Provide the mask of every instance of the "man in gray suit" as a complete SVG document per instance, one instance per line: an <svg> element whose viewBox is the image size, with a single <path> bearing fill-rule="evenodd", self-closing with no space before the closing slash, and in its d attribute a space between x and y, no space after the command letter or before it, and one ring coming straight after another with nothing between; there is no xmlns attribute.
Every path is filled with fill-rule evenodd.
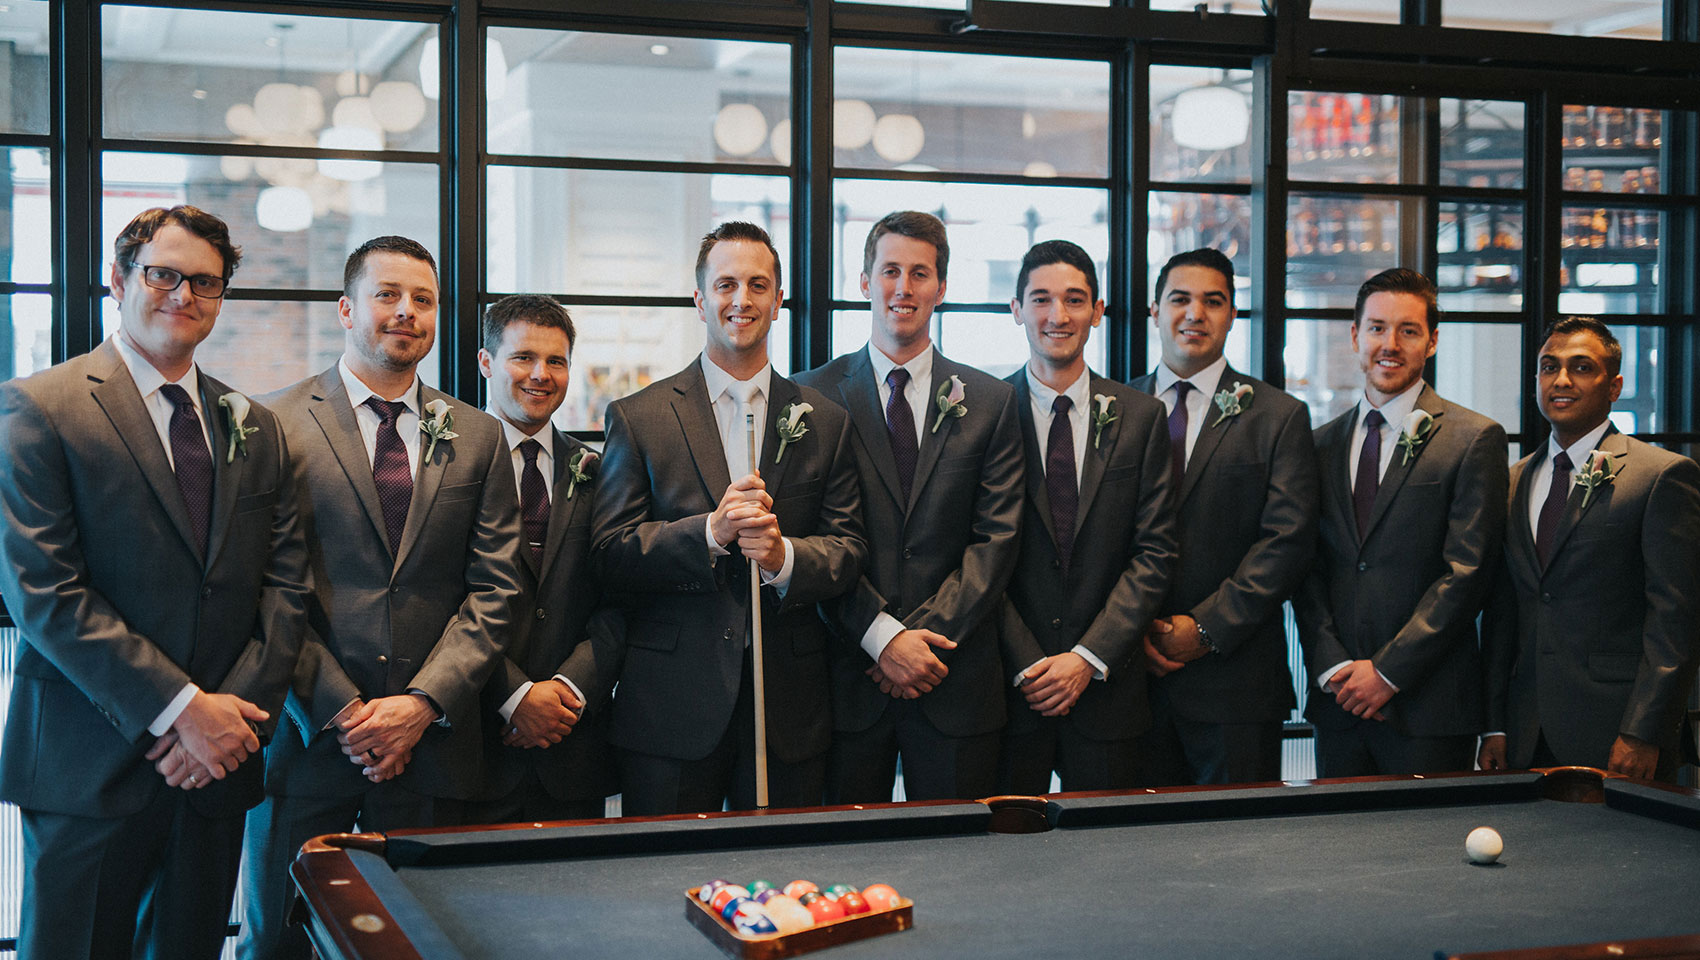
<svg viewBox="0 0 1700 960"><path fill-rule="evenodd" d="M1153 717L1152 730L1144 737L1140 783L1149 786L1279 780L1283 726L1295 702L1281 612L1302 580L1314 556L1318 503L1318 478L1308 408L1279 388L1233 369L1223 354L1235 311L1232 263L1218 249L1201 249L1174 255L1159 272L1151 313L1161 344L1161 365L1131 386L1158 397L1166 406L1175 480L1180 554L1169 594L1145 642Z"/></svg>
<svg viewBox="0 0 1700 960"><path fill-rule="evenodd" d="M266 755L266 801L248 816L244 957L306 956L306 937L284 923L294 895L287 868L304 840L329 832L454 824L481 780L481 690L509 640L517 594L520 529L510 453L497 420L421 383L415 370L433 341L438 300L436 265L424 247L403 237L381 237L361 245L348 257L338 315L346 331L344 355L334 367L270 397L294 453L294 476L301 496L316 588L308 608L311 628L299 659L282 729Z"/></svg>
<svg viewBox="0 0 1700 960"><path fill-rule="evenodd" d="M997 633L1003 593L1015 566L1022 508L1024 456L1014 390L1003 381L939 355L930 339L933 310L944 299L949 250L943 223L929 214L904 210L877 221L865 243L861 290L871 300L873 320L869 345L798 377L842 405L850 412L870 548L869 564L858 587L830 606L841 640L833 657L835 736L827 799L835 804L890 800L900 755L908 799L988 796L995 783L1008 677L999 650Z"/></svg>
<svg viewBox="0 0 1700 960"><path fill-rule="evenodd" d="M1499 424L1438 396L1422 379L1423 363L1437 351L1439 314L1433 282L1415 271L1397 267L1370 278L1359 289L1350 338L1365 376L1364 396L1355 407L1315 432L1322 487L1319 557L1294 602L1308 674L1317 687L1307 700L1306 715L1315 726L1318 774L1326 777L1470 770L1481 721L1481 669L1476 622L1499 559L1505 520L1508 442Z"/></svg>
<svg viewBox="0 0 1700 960"><path fill-rule="evenodd" d="M309 578L285 440L275 416L196 368L193 351L212 331L228 281L241 258L223 221L192 206L140 213L118 237L110 283L122 319L116 335L92 351L27 379L0 384L0 562L10 573L0 586L21 638L0 765L0 797L21 807L26 871L18 949L23 957L217 957L223 944L240 853L243 812L261 799L261 768L254 755L273 729L301 643Z"/></svg>
<svg viewBox="0 0 1700 960"><path fill-rule="evenodd" d="M608 407L606 459L595 501L594 538L602 578L629 607L612 721L626 815L752 808L757 805L750 560L759 566L769 806L817 805L822 795L831 726L827 678L827 630L816 605L852 587L867 553L859 518L857 483L844 412L819 394L775 374L768 360L768 333L783 300L778 256L764 229L734 220L707 234L699 247L695 301L707 337L700 361Z"/></svg>
<svg viewBox="0 0 1700 960"><path fill-rule="evenodd" d="M1151 397L1091 373L1083 357L1088 338L1103 316L1095 265L1083 249L1066 240L1037 243L1022 260L1010 309L1029 341L1030 359L1007 380L1015 389L1026 457L1025 530L1000 633L1006 670L1009 720L1003 734L998 790L1031 795L1048 791L1054 769L1065 790L1116 789L1135 785L1137 736L1148 722L1144 661L1139 642L1166 593L1175 555L1167 432L1161 405Z"/></svg>
<svg viewBox="0 0 1700 960"><path fill-rule="evenodd" d="M1636 777L1672 780L1678 763L1677 727L1694 675L1700 632L1700 469L1692 460L1618 433L1608 416L1622 389L1622 348L1606 325L1592 318L1570 317L1552 324L1537 358L1537 401L1553 431L1546 445L1514 466L1503 581L1486 618L1487 730L1478 757L1484 770L1580 763Z"/></svg>
<svg viewBox="0 0 1700 960"><path fill-rule="evenodd" d="M485 823L602 817L607 794L616 792L607 734L607 701L614 675L606 631L619 620L612 610L597 613L601 595L588 560L598 454L551 425L551 418L566 398L575 333L569 311L547 296L513 295L493 303L485 314L479 368L487 382L487 410L501 421L521 506L522 540L520 574L524 591L514 637L485 687L485 783L477 801L468 809L468 822Z"/></svg>

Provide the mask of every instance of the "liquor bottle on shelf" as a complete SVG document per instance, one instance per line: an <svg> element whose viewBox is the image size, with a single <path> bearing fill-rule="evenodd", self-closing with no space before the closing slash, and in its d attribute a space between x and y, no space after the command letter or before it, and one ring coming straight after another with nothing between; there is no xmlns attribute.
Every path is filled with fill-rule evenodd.
<svg viewBox="0 0 1700 960"><path fill-rule="evenodd" d="M1602 248L1606 245L1606 241L1609 230L1609 218L1608 211L1604 208L1596 208L1589 220L1588 246L1594 248Z"/></svg>
<svg viewBox="0 0 1700 960"><path fill-rule="evenodd" d="M1563 108L1563 130L1562 145L1566 147L1584 147L1588 144L1590 123L1587 106L1567 104Z"/></svg>
<svg viewBox="0 0 1700 960"><path fill-rule="evenodd" d="M1397 151L1400 140L1400 99L1396 97L1390 97L1387 102L1387 106L1380 114L1378 137L1379 143L1383 149Z"/></svg>
<svg viewBox="0 0 1700 960"><path fill-rule="evenodd" d="M1293 221L1297 235L1297 254L1307 256L1317 253L1321 230L1313 199L1305 198L1300 202L1300 208Z"/></svg>
<svg viewBox="0 0 1700 960"><path fill-rule="evenodd" d="M1321 225L1321 238L1318 245L1319 251L1330 254L1340 254L1346 250L1347 234L1343 212L1338 202L1330 202L1327 207Z"/></svg>
<svg viewBox="0 0 1700 960"><path fill-rule="evenodd" d="M1587 171L1587 183L1586 190L1589 192L1605 192L1604 170L1595 168Z"/></svg>
<svg viewBox="0 0 1700 960"><path fill-rule="evenodd" d="M1376 206L1365 198L1357 209L1356 218L1362 226L1363 234L1359 250L1363 252L1373 252L1382 246L1383 235L1381 218Z"/></svg>

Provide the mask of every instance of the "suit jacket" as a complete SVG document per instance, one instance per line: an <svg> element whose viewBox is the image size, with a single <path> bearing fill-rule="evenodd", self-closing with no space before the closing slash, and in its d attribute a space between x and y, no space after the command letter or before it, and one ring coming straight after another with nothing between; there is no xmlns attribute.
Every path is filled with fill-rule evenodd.
<svg viewBox="0 0 1700 960"><path fill-rule="evenodd" d="M495 800L515 790L527 769L535 769L544 788L557 799L574 800L606 796L616 789L608 743L608 700L619 666L609 661L619 653L616 631L622 628L617 609L601 607L601 595L589 561L592 510L597 481L573 484L569 458L588 446L552 428L539 438L553 441L553 483L549 519L541 558L534 558L529 548L519 549L521 593L513 638L486 686L484 724L485 796ZM503 746L499 708L526 682L549 682L556 674L570 678L586 699L585 709L569 737L544 749Z"/></svg>
<svg viewBox="0 0 1700 960"><path fill-rule="evenodd" d="M1488 669L1486 730L1507 732L1508 759L1514 767L1528 767L1540 731L1562 762L1606 767L1612 742L1622 733L1659 745L1662 763L1675 755L1678 724L1694 674L1700 631L1700 467L1692 460L1623 435L1612 428L1599 444L1621 468L1613 480L1589 493L1576 483L1557 527L1551 564L1541 569L1528 516L1534 467L1547 448L1515 465L1504 564L1505 582L1487 615L1484 642Z"/></svg>
<svg viewBox="0 0 1700 960"><path fill-rule="evenodd" d="M473 797L481 778L480 692L511 636L519 585L520 523L510 453L497 420L428 386L420 385L420 407L439 398L448 403L457 438L438 442L428 459L423 445L408 514L397 555L390 551L372 468L342 379L335 367L268 397L294 452L294 479L300 492L316 589L308 605L310 631L303 646L286 709L294 735L279 737L267 754L266 787L269 794L329 797L357 795L371 786L325 728L349 702L421 690L444 711L447 723L428 726L398 784L420 794L458 799Z"/></svg>
<svg viewBox="0 0 1700 960"><path fill-rule="evenodd" d="M1094 740L1126 740L1150 726L1141 638L1167 592L1176 552L1166 414L1161 403L1116 382L1092 375L1090 393L1112 397L1118 419L1097 431L1090 408L1073 543L1066 569L1059 555L1044 470L1048 438L1041 438L1034 422L1027 372L1019 368L1007 381L1013 386L1025 451L1026 494L1022 523L1024 529L1001 634L1010 733L1036 729L1043 719L1010 682L1014 675L1043 657L1066 653L1079 643L1110 668L1104 682L1093 681L1062 721Z"/></svg>
<svg viewBox="0 0 1700 960"><path fill-rule="evenodd" d="M710 754L731 722L741 681L749 619L749 561L739 553L712 557L706 544L706 522L731 481L700 361L608 407L605 460L595 500L593 534L600 576L629 609L611 739L619 747L686 761ZM816 605L854 585L866 556L845 413L827 399L774 373L759 467L783 535L792 541L795 565L783 598L772 586L761 589L768 749L784 762L797 762L822 754L831 739L826 653L828 632ZM797 401L814 406L804 420L808 432L779 452L778 417Z"/></svg>
<svg viewBox="0 0 1700 960"><path fill-rule="evenodd" d="M1406 462L1404 451L1395 448L1374 502L1367 536L1359 543L1351 493L1351 442L1357 407L1315 431L1323 494L1318 557L1294 604L1312 690L1304 714L1318 726L1340 728L1358 720L1313 685L1317 675L1343 660L1367 658L1399 691L1382 710L1392 728L1402 735L1431 737L1480 733L1481 669L1476 620L1501 553L1508 479L1506 435L1498 423L1443 399L1425 384L1415 406L1436 418L1427 439Z"/></svg>
<svg viewBox="0 0 1700 960"><path fill-rule="evenodd" d="M933 352L929 403L909 498L903 499L871 363L865 348L838 358L798 377L849 410L870 550L868 564L856 588L826 608L840 635L832 663L837 728L845 733L866 730L879 720L890 698L863 674L873 663L858 644L879 613L886 612L910 628L930 629L959 643L955 650L934 650L950 674L919 702L930 723L947 736L968 736L997 731L1006 720L1002 687L1008 683L997 639L1002 595L1016 564L1022 506L1024 457L1014 391L1007 383ZM930 402L953 374L965 383L964 417L948 417L933 431L937 410Z"/></svg>
<svg viewBox="0 0 1700 960"><path fill-rule="evenodd" d="M0 385L0 556L11 575L0 579L0 591L22 636L0 762L0 798L37 811L101 818L122 817L142 809L166 787L144 754L155 740L146 729L190 680L207 692L234 693L273 714L261 732L268 737L279 712L301 641L309 582L304 541L289 475L290 456L276 416L257 404L250 407L245 452L226 462L230 425L217 400L230 388L201 372L201 404L210 427L214 469L213 503L207 548L194 541L184 500L157 430L115 345L110 343L34 376ZM252 758L230 776L190 794L194 806L208 816L232 815L260 801L261 763Z"/></svg>
<svg viewBox="0 0 1700 960"><path fill-rule="evenodd" d="M1179 558L1161 616L1190 615L1202 625L1222 653L1193 660L1180 670L1149 682L1164 689L1177 716L1193 722L1236 723L1286 720L1295 702L1281 607L1299 587L1314 558L1319 499L1317 462L1307 406L1276 387L1227 367L1222 374L1221 389L1241 382L1253 386L1252 400L1239 414L1216 423L1214 411L1206 416L1176 495ZM1132 387L1150 394L1156 391L1155 373L1133 380Z"/></svg>

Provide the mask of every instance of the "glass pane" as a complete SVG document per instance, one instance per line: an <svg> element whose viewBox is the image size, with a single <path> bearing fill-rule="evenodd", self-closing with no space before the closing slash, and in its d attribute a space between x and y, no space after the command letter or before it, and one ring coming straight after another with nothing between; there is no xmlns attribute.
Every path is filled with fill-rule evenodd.
<svg viewBox="0 0 1700 960"><path fill-rule="evenodd" d="M1598 106L1565 105L1563 109L1563 155L1566 172L1564 189L1568 191L1643 193L1662 193L1661 160L1667 115L1660 110Z"/></svg>
<svg viewBox="0 0 1700 960"><path fill-rule="evenodd" d="M1285 387L1288 392L1308 405L1313 426L1319 426L1332 420L1354 405L1362 394L1363 374L1350 343L1350 321L1291 319L1286 323L1286 342L1283 353L1286 378Z"/></svg>
<svg viewBox="0 0 1700 960"><path fill-rule="evenodd" d="M16 294L0 298L0 380L27 375L43 370L51 365L52 353L51 321L52 301L50 296L43 294Z"/></svg>
<svg viewBox="0 0 1700 960"><path fill-rule="evenodd" d="M1563 313L1649 313L1663 310L1663 297L1659 269L1659 250L1664 214L1652 209L1594 207L1563 207L1563 225L1559 309Z"/></svg>
<svg viewBox="0 0 1700 960"><path fill-rule="evenodd" d="M1251 322L1248 317L1238 316L1230 329L1224 348L1224 355L1232 366L1239 371L1251 373L1256 369L1252 361ZM1137 316L1137 321L1143 324L1145 330L1148 365L1153 371L1161 361L1161 338L1154 321L1145 311Z"/></svg>
<svg viewBox="0 0 1700 960"><path fill-rule="evenodd" d="M0 149L0 222L10 229L0 227L0 278L20 283L52 283L51 176L47 151L33 148Z"/></svg>
<svg viewBox="0 0 1700 960"><path fill-rule="evenodd" d="M1250 71L1213 69L1156 65L1150 69L1152 179L1159 181L1249 182L1251 170L1250 119L1253 76Z"/></svg>
<svg viewBox="0 0 1700 960"><path fill-rule="evenodd" d="M1666 372L1663 350L1667 336L1666 330L1659 327L1613 325L1610 329L1619 340L1623 351L1622 375L1624 379L1623 390L1609 417L1620 431L1631 434L1664 432L1673 428L1666 420L1666 412L1673 404L1665 397L1663 388Z"/></svg>
<svg viewBox="0 0 1700 960"><path fill-rule="evenodd" d="M1107 62L842 47L835 49L834 162L840 166L1056 176L1108 176L1109 66Z"/></svg>
<svg viewBox="0 0 1700 960"><path fill-rule="evenodd" d="M1289 128L1288 141L1290 176L1296 180L1371 183L1399 183L1401 99L1396 97L1354 94L1292 91L1289 95Z"/></svg>
<svg viewBox="0 0 1700 960"><path fill-rule="evenodd" d="M490 28L490 42L502 45L507 66L502 96L488 98L488 140L491 153L675 161L789 163L791 151L790 94L791 49L788 44L514 28Z"/></svg>
<svg viewBox="0 0 1700 960"><path fill-rule="evenodd" d="M1525 111L1522 102L1442 99L1440 103L1441 121L1440 184L1476 187L1521 188L1524 184L1524 133Z"/></svg>
<svg viewBox="0 0 1700 960"><path fill-rule="evenodd" d="M1490 5L1447 0L1442 5L1444 26L1578 36L1659 40L1663 38L1663 1L1659 0L1500 0Z"/></svg>
<svg viewBox="0 0 1700 960"><path fill-rule="evenodd" d="M1400 21L1400 0L1312 0L1310 16L1314 19L1326 19L1395 24Z"/></svg>
<svg viewBox="0 0 1700 960"><path fill-rule="evenodd" d="M1012 298L1020 260L1028 248L1040 240L1063 239L1078 243L1098 264L1101 297L1109 302L1112 293L1105 287L1109 242L1107 190L1088 188L865 180L835 181L835 276L833 286L839 299L862 300L859 282L867 233L877 220L893 210L922 210L942 217L948 228L951 248L947 279L947 300L959 303L1006 303Z"/></svg>
<svg viewBox="0 0 1700 960"><path fill-rule="evenodd" d="M437 147L436 87L436 26L425 23L109 5L102 9L103 133L109 138L168 139L354 149L433 150Z"/></svg>
<svg viewBox="0 0 1700 960"><path fill-rule="evenodd" d="M1401 213L1401 201L1363 197L1340 197L1295 194L1289 198L1288 240L1287 303L1288 307L1352 307L1360 283L1379 272L1398 263Z"/></svg>
<svg viewBox="0 0 1700 960"><path fill-rule="evenodd" d="M1436 278L1439 288L1439 304L1446 310L1520 312L1523 301L1522 260L1524 218L1521 205L1460 202L1441 202L1438 207L1438 244L1439 264Z"/></svg>
<svg viewBox="0 0 1700 960"><path fill-rule="evenodd" d="M49 3L44 0L10 0L0 4L0 132L44 134L50 132L49 83Z"/></svg>
<svg viewBox="0 0 1700 960"><path fill-rule="evenodd" d="M1211 194L1168 193L1153 192L1147 196L1150 230L1147 247L1147 281L1144 291L1147 304L1155 297L1155 282L1163 264L1174 254L1206 247L1218 249L1229 257L1235 272L1234 282L1236 306L1245 309L1250 288L1250 202L1247 196Z"/></svg>
<svg viewBox="0 0 1700 960"><path fill-rule="evenodd" d="M1522 431L1521 367L1512 360L1522 355L1522 330L1517 324L1492 324L1443 321L1440 325L1436 357L1436 390L1444 397L1497 421L1510 433Z"/></svg>
<svg viewBox="0 0 1700 960"><path fill-rule="evenodd" d="M377 176L353 182L327 176L325 162L110 152L103 155L104 185L101 282L111 273L111 241L136 214L151 207L190 203L222 217L229 224L232 239L243 251L243 262L232 280L234 288L341 289L345 256L361 243L378 235L397 234L414 238L438 257L438 168L430 164L373 163Z"/></svg>
<svg viewBox="0 0 1700 960"><path fill-rule="evenodd" d="M931 327L933 343L941 353L955 361L976 367L997 377L1007 377L1028 360L1029 348L1025 334L1010 312L995 313L940 311L934 314ZM872 316L868 311L842 310L833 312L832 350L834 357L867 348ZM1102 376L1107 369L1107 322L1091 333L1084 352L1088 367Z"/></svg>
<svg viewBox="0 0 1700 960"><path fill-rule="evenodd" d="M695 288L694 270L700 238L720 223L737 218L767 228L781 256L782 278L787 287L793 278L786 262L790 253L789 180L782 177L766 177L508 167L488 168L488 290L503 292L537 292L619 296L689 296Z"/></svg>
<svg viewBox="0 0 1700 960"><path fill-rule="evenodd" d="M1251 15L1264 15L1265 12L1260 4L1254 0L1208 0L1204 3L1199 0L1150 0L1150 10L1169 10L1192 11L1201 6L1205 7L1208 13L1216 13Z"/></svg>

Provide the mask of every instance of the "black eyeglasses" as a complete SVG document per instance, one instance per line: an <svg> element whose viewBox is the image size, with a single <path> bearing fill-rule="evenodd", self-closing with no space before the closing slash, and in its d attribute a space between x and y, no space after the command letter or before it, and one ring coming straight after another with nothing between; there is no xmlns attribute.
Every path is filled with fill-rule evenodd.
<svg viewBox="0 0 1700 960"><path fill-rule="evenodd" d="M207 299L218 299L223 296L226 286L225 278L213 275L200 275L188 276L172 268L154 265L144 265L131 262L129 266L140 270L144 283L151 288L167 292L174 291L184 282L188 282L192 293L197 297Z"/></svg>

